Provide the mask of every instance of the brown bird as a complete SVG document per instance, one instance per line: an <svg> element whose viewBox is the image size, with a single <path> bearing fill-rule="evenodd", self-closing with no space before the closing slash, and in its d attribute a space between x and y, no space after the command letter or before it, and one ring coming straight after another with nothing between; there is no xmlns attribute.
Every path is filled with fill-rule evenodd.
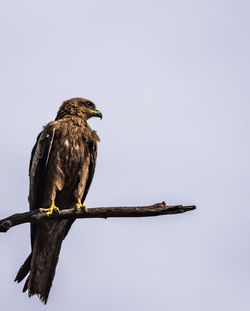
<svg viewBox="0 0 250 311"><path fill-rule="evenodd" d="M98 117L103 118L101 112L96 108L94 103L89 100L81 98L73 98L64 102L59 109L55 120L47 124L37 138L36 144L32 150L29 171L30 183L29 198L30 210L39 209L49 215L61 209L67 209L73 207L87 209L83 204L92 181L96 165L97 145L99 138L96 132L91 129L87 122L90 117ZM15 279L19 283L28 275L22 292L28 291L29 296L36 295L46 304L53 281L63 239L65 238L74 220L53 220L49 219L38 224L31 224L31 253L19 270Z"/></svg>

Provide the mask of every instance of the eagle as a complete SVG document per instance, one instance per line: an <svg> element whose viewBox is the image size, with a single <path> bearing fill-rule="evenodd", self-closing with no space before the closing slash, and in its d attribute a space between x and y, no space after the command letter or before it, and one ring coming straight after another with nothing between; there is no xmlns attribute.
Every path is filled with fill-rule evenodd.
<svg viewBox="0 0 250 311"><path fill-rule="evenodd" d="M97 143L99 139L96 131L92 130L86 121L92 117L98 117L102 119L102 114L96 107L92 101L82 98L77 97L64 101L60 107L55 120L47 124L37 138L36 144L33 148L29 168L29 175L30 185L28 198L31 211L38 209L49 216L61 209L75 208L87 210L87 207L83 204L89 190L95 170L97 153ZM19 270L14 281L20 282L27 276L24 286L23 293L27 290L29 296L36 295L46 304L55 274L62 242L67 235L75 219L58 220L49 218L44 221L31 225L31 252Z"/></svg>

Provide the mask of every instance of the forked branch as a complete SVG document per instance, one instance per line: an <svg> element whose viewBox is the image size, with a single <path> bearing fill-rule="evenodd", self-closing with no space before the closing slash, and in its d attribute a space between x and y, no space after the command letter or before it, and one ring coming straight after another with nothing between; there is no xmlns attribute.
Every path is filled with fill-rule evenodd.
<svg viewBox="0 0 250 311"><path fill-rule="evenodd" d="M176 205L172 205L168 206L163 202L147 206L116 207L108 207L88 208L87 213L82 209L79 210L74 208L62 210L49 216L39 210L15 214L4 219L0 220L0 232L7 232L11 228L18 225L25 223L36 223L50 219L60 219L83 218L99 218L120 217L142 217L157 216L169 214L175 214L182 213L193 210L196 208L194 205L188 206Z"/></svg>

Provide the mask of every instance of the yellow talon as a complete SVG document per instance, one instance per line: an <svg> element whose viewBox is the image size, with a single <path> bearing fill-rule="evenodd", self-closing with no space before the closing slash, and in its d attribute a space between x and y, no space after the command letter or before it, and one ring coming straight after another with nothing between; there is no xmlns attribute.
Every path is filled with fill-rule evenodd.
<svg viewBox="0 0 250 311"><path fill-rule="evenodd" d="M59 212L59 208L55 206L54 201L53 199L52 202L49 208L48 209L40 208L40 211L45 212L47 212L45 213L49 216L53 214L53 212Z"/></svg>
<svg viewBox="0 0 250 311"><path fill-rule="evenodd" d="M79 198L78 201L76 205L76 207L79 211L79 209L84 209L84 212L87 212L88 210L86 205L82 205L81 201Z"/></svg>

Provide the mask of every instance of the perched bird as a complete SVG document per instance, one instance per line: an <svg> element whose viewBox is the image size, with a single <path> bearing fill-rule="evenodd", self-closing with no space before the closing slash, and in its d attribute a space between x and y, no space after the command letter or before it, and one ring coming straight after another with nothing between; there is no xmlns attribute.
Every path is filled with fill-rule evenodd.
<svg viewBox="0 0 250 311"><path fill-rule="evenodd" d="M39 209L49 215L61 209L74 208L72 207L87 209L83 204L92 181L96 165L97 145L99 138L96 132L91 129L87 122L88 118L95 117L103 118L101 112L96 108L94 103L89 100L81 98L73 98L63 102L59 110L55 120L47 124L37 138L36 144L32 150L29 171L30 182L29 199L30 210ZM28 291L29 296L36 295L46 304L53 281L63 239L65 238L74 220L53 220L48 218L47 220L37 224L31 224L31 253L19 270L15 279L19 283L28 275L22 292Z"/></svg>

